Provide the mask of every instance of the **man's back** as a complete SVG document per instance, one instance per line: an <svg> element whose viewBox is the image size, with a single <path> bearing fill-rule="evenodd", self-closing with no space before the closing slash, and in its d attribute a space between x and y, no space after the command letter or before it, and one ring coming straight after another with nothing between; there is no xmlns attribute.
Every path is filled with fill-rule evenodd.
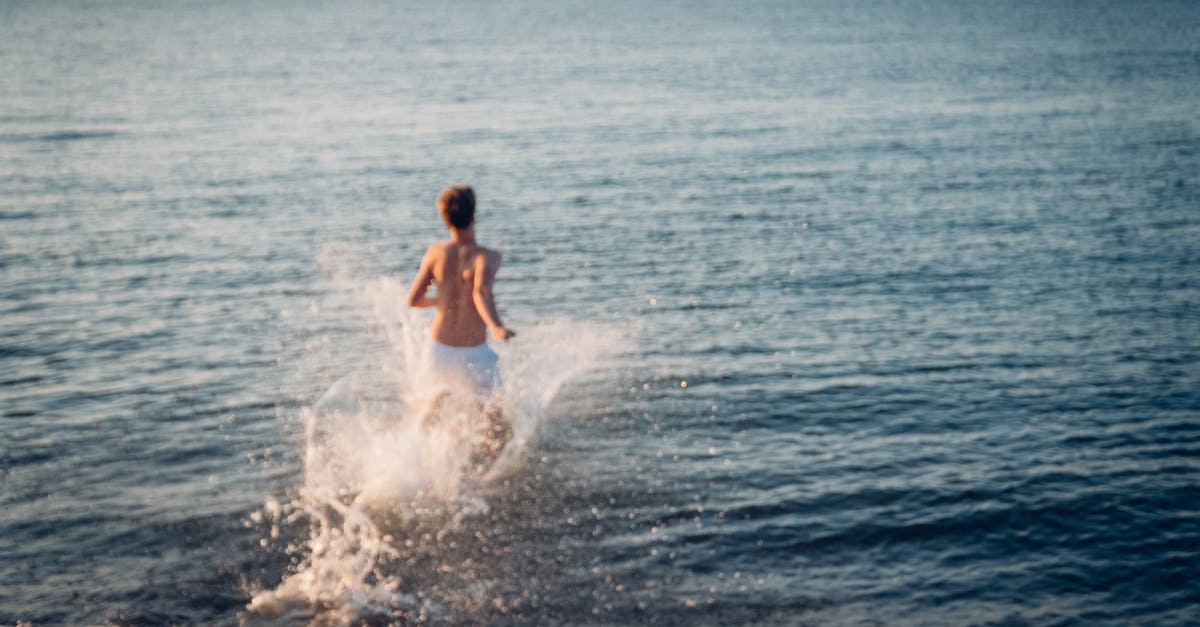
<svg viewBox="0 0 1200 627"><path fill-rule="evenodd" d="M499 254L473 243L457 243L450 240L431 245L428 253L434 282L437 286L437 314L433 323L432 334L435 340L451 346L475 346L486 342L486 324L476 301L477 292L485 292L490 297L491 287Z"/></svg>

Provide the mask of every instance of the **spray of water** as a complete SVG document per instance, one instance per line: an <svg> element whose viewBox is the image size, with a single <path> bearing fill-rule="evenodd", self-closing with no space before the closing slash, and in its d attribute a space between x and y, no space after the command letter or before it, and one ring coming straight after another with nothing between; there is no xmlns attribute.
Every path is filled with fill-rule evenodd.
<svg viewBox="0 0 1200 627"><path fill-rule="evenodd" d="M350 283L353 304L383 348L373 367L343 376L315 403L290 418L303 424L303 477L290 500L269 502L255 517L257 524L271 527L264 545L283 528L307 528L288 542L294 564L278 587L256 592L243 617L245 624L295 620L327 624L350 624L369 618L418 617L431 610L417 601L419 582L407 581L403 557L413 538L404 536L405 525L454 525L488 510L488 495L502 486L500 479L518 472L544 417L544 411L565 383L593 367L618 344L616 331L593 323L548 320L523 330L516 340L498 347L503 381L502 408L511 436L498 457L484 454L481 402L472 394L450 394L430 387L420 365L427 340L428 319L401 306L405 287L387 278Z"/></svg>

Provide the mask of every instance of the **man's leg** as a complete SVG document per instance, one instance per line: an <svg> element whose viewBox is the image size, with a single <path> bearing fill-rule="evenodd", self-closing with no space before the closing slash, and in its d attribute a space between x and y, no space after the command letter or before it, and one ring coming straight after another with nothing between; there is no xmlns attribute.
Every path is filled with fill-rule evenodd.
<svg viewBox="0 0 1200 627"><path fill-rule="evenodd" d="M486 472L495 462L512 436L512 431L504 416L502 403L498 397L493 396L484 403L481 413L482 439L478 466L480 470Z"/></svg>

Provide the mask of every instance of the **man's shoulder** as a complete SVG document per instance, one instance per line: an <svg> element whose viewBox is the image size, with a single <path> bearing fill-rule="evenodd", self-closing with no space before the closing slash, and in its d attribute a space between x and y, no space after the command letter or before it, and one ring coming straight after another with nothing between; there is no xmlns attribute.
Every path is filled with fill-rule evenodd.
<svg viewBox="0 0 1200 627"><path fill-rule="evenodd" d="M498 250L482 247L478 247L478 258L487 264L498 264L501 259L501 254Z"/></svg>
<svg viewBox="0 0 1200 627"><path fill-rule="evenodd" d="M452 242L448 241L436 241L428 245L426 252L426 255L444 255Z"/></svg>

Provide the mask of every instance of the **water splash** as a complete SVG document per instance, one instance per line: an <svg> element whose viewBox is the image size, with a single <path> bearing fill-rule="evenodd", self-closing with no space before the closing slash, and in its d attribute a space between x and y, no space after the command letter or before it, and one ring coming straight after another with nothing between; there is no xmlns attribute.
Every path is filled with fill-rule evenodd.
<svg viewBox="0 0 1200 627"><path fill-rule="evenodd" d="M429 539L428 527L452 527L488 511L488 497L503 487L500 479L519 472L548 406L565 383L597 365L619 342L615 328L567 320L545 321L526 329L512 342L497 347L503 380L502 407L511 435L498 458L482 455L481 405L472 394L439 394L425 384L421 356L427 342L428 316L402 307L405 286L387 278L348 283L349 300L326 304L312 311L359 312L383 348L372 366L339 378L318 401L290 418L303 424L303 476L292 497L283 503L268 501L253 522L270 528L262 544L283 541L294 563L278 587L255 593L242 618L246 624L294 621L333 624L420 617L437 610L421 599L417 574L405 571L405 556L414 546Z"/></svg>

